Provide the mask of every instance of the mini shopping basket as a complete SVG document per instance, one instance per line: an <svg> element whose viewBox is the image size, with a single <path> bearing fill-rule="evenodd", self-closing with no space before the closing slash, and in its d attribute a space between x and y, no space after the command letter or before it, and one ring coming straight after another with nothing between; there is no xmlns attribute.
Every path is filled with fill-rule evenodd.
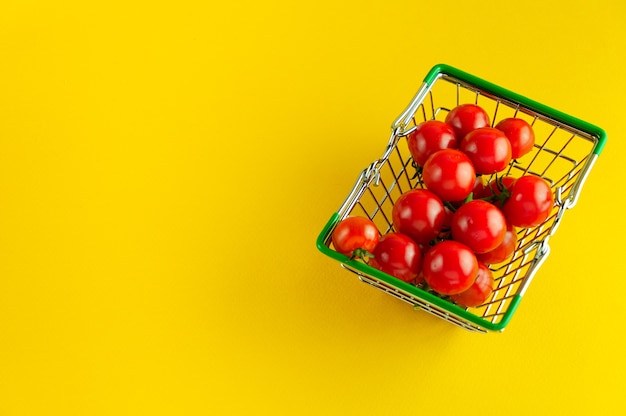
<svg viewBox="0 0 626 416"><path fill-rule="evenodd" d="M606 134L602 129L457 69L446 65L437 65L429 71L415 97L392 125L391 136L383 155L364 169L344 202L323 228L317 239L317 246L321 252L340 262L344 268L355 273L360 280L414 306L468 330L481 332L502 331L509 322L531 281L550 252L549 239L556 231L565 212L576 204L584 182L606 141ZM451 109L463 103L474 103L485 109L490 115L492 125L507 117L523 118L531 124L535 133L535 146L531 152L511 162L504 174L518 177L525 174L537 175L547 180L553 191L555 204L547 220L537 227L519 230L516 250L508 262L490 266L495 280L494 291L485 304L474 308L461 307L420 286L404 282L373 268L358 260L351 260L333 249L331 239L332 232L338 223L348 216L365 216L373 220L382 235L393 230L391 213L394 203L400 195L410 189L423 187L407 145L406 137L421 122L432 119L443 120Z"/></svg>

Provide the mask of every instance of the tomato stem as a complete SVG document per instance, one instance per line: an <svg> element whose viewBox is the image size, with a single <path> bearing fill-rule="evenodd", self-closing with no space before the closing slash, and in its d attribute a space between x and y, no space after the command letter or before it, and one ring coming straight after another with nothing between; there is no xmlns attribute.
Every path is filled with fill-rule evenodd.
<svg viewBox="0 0 626 416"><path fill-rule="evenodd" d="M453 212L456 212L456 208L451 202L447 201L443 201L444 205Z"/></svg>
<svg viewBox="0 0 626 416"><path fill-rule="evenodd" d="M476 199L488 202L498 205L502 204L509 198L511 194L510 190L504 183L504 176L498 176L496 173L494 182L498 192L497 193L491 185L492 181L489 181L487 185L492 195L485 197Z"/></svg>
<svg viewBox="0 0 626 416"><path fill-rule="evenodd" d="M362 261L367 261L368 258L374 258L374 255L370 252L362 248L356 248L352 253L350 260L359 259L364 260Z"/></svg>
<svg viewBox="0 0 626 416"><path fill-rule="evenodd" d="M411 179L414 179L421 176L421 175L423 168L416 163L415 160L413 160L411 161L411 165L414 169L415 167L415 172Z"/></svg>

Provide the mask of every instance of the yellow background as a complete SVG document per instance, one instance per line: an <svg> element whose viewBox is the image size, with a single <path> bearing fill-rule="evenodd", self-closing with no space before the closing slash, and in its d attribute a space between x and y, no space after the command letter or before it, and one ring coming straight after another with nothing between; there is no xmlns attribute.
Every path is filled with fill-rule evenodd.
<svg viewBox="0 0 626 416"><path fill-rule="evenodd" d="M0 415L80 415L357 414L364 415L467 414L617 414L626 407L624 221L624 75L626 6L618 0L552 2L396 1L261 2L65 2L3 1L0 7ZM359 172L384 150L391 123L413 96L427 70L442 61L605 128L610 138L574 209L568 212L552 243L552 253L530 287L506 332L484 335L465 332L364 285L315 248L316 235L347 194Z"/></svg>

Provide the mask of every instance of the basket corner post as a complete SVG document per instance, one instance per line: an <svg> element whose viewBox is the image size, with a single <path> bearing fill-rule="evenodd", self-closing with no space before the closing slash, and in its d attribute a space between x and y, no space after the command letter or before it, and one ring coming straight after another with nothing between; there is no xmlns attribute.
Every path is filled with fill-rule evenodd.
<svg viewBox="0 0 626 416"><path fill-rule="evenodd" d="M433 85L431 84L441 75L439 74L445 73L449 71L451 67L449 65L442 63L440 63L433 66L426 75L423 80L423 82L429 85Z"/></svg>

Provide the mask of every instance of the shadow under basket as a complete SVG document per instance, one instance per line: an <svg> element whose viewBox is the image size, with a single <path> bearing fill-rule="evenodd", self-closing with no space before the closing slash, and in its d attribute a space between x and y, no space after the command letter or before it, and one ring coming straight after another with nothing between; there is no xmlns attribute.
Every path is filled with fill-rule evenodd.
<svg viewBox="0 0 626 416"><path fill-rule="evenodd" d="M529 285L550 252L549 239L556 231L565 212L576 204L584 182L606 141L606 133L600 128L447 65L436 65L429 71L415 97L392 125L390 138L383 154L363 170L344 202L328 221L317 238L317 247L323 253L336 260L347 270L356 274L360 280L419 309L430 313L467 330L480 332L501 331L507 326ZM485 303L477 307L467 308L457 305L422 286L404 282L369 266L361 261L351 259L333 249L331 238L332 232L340 221L349 216L363 216L371 219L383 235L393 230L392 211L395 202L405 191L424 187L416 171L407 143L407 136L422 122L435 119L443 121L450 110L463 103L477 104L488 112L493 127L502 119L512 117L522 118L532 125L535 135L535 145L531 152L512 162L502 174L511 176L534 175L544 178L551 186L555 203L549 216L542 224L533 228L518 229L515 253L506 262L489 265L495 280L493 292Z"/></svg>

